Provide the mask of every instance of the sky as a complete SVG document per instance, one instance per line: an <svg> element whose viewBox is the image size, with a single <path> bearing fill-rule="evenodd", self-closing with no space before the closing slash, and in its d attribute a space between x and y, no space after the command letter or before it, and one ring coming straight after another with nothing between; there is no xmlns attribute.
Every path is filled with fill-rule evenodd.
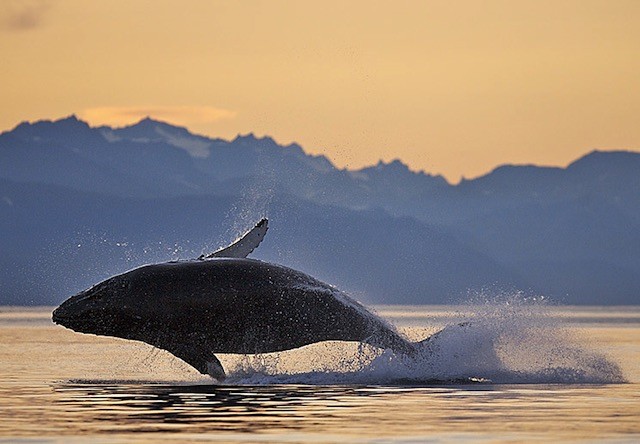
<svg viewBox="0 0 640 444"><path fill-rule="evenodd" d="M443 175L452 182L477 177L504 163L564 165L594 149L640 149L640 0L434 1L288 1L120 0L100 1L68 0L1 0L0 15L0 130L8 130L24 120L55 119L75 114L93 124L127 125L147 116L186 126L195 133L230 139L240 133L272 136L280 143L299 142L309 153L326 155L339 167L358 168L399 157L413 169Z"/></svg>

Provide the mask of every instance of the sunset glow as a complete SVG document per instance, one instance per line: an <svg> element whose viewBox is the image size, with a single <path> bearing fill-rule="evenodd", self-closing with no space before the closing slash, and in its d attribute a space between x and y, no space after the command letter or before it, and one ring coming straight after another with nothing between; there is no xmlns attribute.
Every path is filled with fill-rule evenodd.
<svg viewBox="0 0 640 444"><path fill-rule="evenodd" d="M0 130L8 130L24 120L56 119L73 113L95 125L131 123L147 115L189 127L194 132L227 139L246 132L272 136L280 143L298 142L313 154L326 154L337 166L354 168L399 158L414 168L445 175L450 181L480 175L505 162L564 165L592 149L640 149L640 81L640 2L632 1L409 1L293 2L271 1L222 2L134 1L87 2L79 0L3 1L0 5L0 102Z"/></svg>

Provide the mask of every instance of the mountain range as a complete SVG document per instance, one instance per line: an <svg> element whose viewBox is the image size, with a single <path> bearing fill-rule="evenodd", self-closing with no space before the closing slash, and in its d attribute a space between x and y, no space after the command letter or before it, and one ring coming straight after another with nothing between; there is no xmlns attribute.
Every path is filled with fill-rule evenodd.
<svg viewBox="0 0 640 444"><path fill-rule="evenodd" d="M299 144L281 145L271 138L248 134L229 141L192 134L187 129L148 118L126 128L92 127L73 116L55 121L24 122L0 137L0 305L54 304L102 278L147 262L192 258L230 242L264 216L270 217L270 232L253 256L297 268L343 289L366 303L428 304L460 302L480 292L488 296L515 291L547 297L561 304L637 304L640 300L640 153L628 151L592 151L565 168L515 165L500 166L487 175L452 186L443 177L412 170L398 159L358 170L338 169L326 157L307 154Z"/></svg>

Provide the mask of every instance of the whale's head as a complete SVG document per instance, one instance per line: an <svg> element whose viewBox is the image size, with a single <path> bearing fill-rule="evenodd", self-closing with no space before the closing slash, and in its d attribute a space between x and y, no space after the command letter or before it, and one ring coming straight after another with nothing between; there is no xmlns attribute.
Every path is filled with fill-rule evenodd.
<svg viewBox="0 0 640 444"><path fill-rule="evenodd" d="M53 311L52 316L53 322L78 332L121 337L127 337L138 328L142 320L134 298L132 298L129 290L130 282L124 276L116 276L98 284L69 298Z"/></svg>

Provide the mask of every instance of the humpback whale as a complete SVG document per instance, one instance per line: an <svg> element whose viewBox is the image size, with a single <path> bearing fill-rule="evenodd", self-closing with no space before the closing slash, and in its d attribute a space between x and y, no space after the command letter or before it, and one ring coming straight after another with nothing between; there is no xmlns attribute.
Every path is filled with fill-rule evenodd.
<svg viewBox="0 0 640 444"><path fill-rule="evenodd" d="M107 279L69 298L53 311L52 318L54 322L78 332L141 341L169 352L203 373L221 381L227 376L215 353L254 354L283 351L318 342L332 340L361 342L407 354L416 353L416 345L405 340L395 329L339 290L304 273L281 265L246 258L261 242L268 228L267 220L263 219L255 227L229 246L197 259L145 265Z"/></svg>

